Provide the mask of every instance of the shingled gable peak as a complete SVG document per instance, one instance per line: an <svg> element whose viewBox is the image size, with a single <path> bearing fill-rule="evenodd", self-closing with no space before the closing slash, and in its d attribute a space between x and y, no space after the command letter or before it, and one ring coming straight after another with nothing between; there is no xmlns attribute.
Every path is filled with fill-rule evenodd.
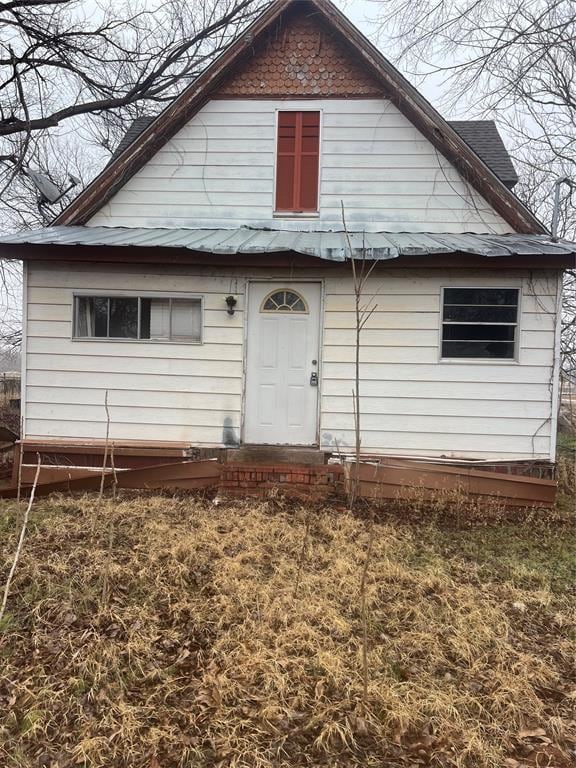
<svg viewBox="0 0 576 768"><path fill-rule="evenodd" d="M250 56L234 75L222 85L215 97L236 98L330 98L381 97L385 95L382 83L354 58L354 52L342 37L335 32L310 4L302 2L292 4L268 31Z"/></svg>

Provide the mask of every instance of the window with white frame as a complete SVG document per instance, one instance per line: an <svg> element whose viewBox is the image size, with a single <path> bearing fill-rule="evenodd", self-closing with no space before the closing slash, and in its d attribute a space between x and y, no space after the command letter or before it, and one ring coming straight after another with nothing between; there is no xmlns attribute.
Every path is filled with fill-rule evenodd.
<svg viewBox="0 0 576 768"><path fill-rule="evenodd" d="M74 296L74 337L81 339L99 338L104 339L128 339L137 340L201 342L202 308L201 298L144 297L121 296Z"/></svg>
<svg viewBox="0 0 576 768"><path fill-rule="evenodd" d="M515 359L518 327L519 288L493 288L475 287L473 288L444 288L443 295L442 339L442 358Z"/></svg>

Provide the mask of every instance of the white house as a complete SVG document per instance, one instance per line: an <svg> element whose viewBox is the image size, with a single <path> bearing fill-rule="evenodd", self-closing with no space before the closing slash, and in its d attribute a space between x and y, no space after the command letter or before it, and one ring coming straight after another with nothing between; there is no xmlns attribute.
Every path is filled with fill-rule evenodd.
<svg viewBox="0 0 576 768"><path fill-rule="evenodd" d="M502 459L554 459L559 372L559 315L562 269L574 263L576 244L554 241L510 189L517 177L492 123L447 123L328 0L276 0L233 46L156 118L136 124L109 165L49 228L0 237L0 255L24 260L23 410L26 437L47 444L104 440L106 425L104 398L108 391L110 435L116 444L157 441L211 447L245 444L318 446L323 451L350 450L354 443L355 318L350 256L373 266L363 300L372 295L375 308L361 334L360 365L362 448L367 453Z"/></svg>

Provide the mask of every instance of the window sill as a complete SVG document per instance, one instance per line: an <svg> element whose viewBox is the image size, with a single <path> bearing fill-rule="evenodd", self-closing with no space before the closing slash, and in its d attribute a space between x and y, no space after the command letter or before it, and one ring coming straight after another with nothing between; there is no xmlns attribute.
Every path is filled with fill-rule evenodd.
<svg viewBox="0 0 576 768"><path fill-rule="evenodd" d="M321 217L319 211L313 212L294 212L288 211L284 212L280 211L273 211L273 218L278 219L317 219Z"/></svg>
<svg viewBox="0 0 576 768"><path fill-rule="evenodd" d="M127 344L125 343L146 344L174 345L179 344L191 345L198 346L203 345L203 341L168 339L146 339L124 338L92 337L71 337L71 342L89 343L100 342L109 344L114 343Z"/></svg>
<svg viewBox="0 0 576 768"><path fill-rule="evenodd" d="M495 364L500 365L519 365L520 361L516 358L512 359L492 358L466 358L440 358L438 363L445 364L462 364L485 365L489 364L491 365Z"/></svg>

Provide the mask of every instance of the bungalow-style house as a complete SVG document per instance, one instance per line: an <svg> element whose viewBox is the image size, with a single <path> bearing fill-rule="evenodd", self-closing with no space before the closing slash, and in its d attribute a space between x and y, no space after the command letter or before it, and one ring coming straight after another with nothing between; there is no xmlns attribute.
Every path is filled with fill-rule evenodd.
<svg viewBox="0 0 576 768"><path fill-rule="evenodd" d="M0 256L24 260L23 412L25 437L45 445L103 442L107 427L104 403L107 392L110 437L117 444L184 444L198 448L250 445L314 446L325 452L354 450L355 317L351 259L372 269L362 299L376 305L360 335L360 392L362 451L372 454L501 460L554 460L559 381L559 334L562 269L574 263L576 244L555 241L512 191L517 175L492 122L447 122L328 0L275 0L237 41L157 117L136 123L107 167L48 228L1 237Z"/></svg>

